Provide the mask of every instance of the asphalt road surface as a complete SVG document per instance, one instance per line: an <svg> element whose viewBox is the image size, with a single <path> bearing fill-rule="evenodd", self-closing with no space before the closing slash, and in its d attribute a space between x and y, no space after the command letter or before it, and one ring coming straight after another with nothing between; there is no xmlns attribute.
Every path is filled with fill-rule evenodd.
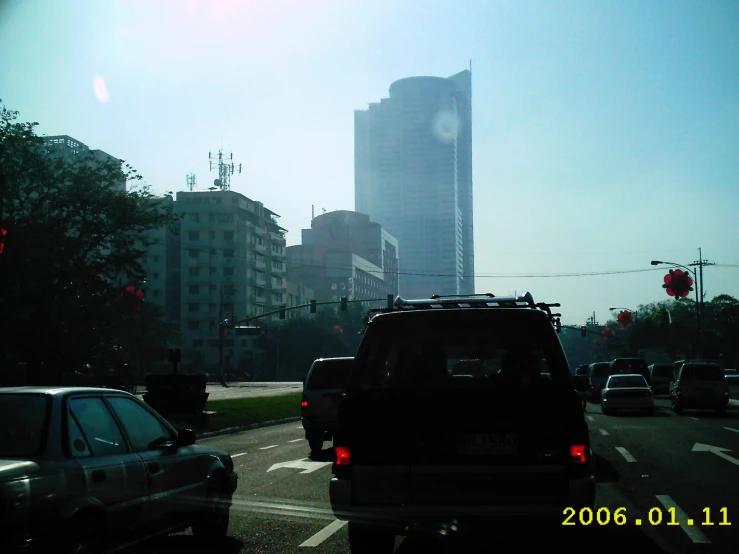
<svg viewBox="0 0 739 554"><path fill-rule="evenodd" d="M597 462L597 511L603 523L609 514L611 522L600 525L594 522L593 550L626 554L631 552L670 553L736 553L739 545L739 407L734 400L726 418L703 412L685 412L679 417L670 411L667 400L660 399L654 416L631 415L602 415L599 405L588 404L587 417ZM201 441L231 451L241 480L235 495L228 540L200 548L187 533L169 536L134 551L165 554L202 551L211 554L264 553L297 553L336 554L349 552L346 526L331 515L328 493L332 452L328 442L323 453L311 461L300 423L290 423ZM515 552L589 549L588 545L536 529L488 529L471 544L458 538L432 540L414 537L396 539L396 554L471 552ZM623 507L629 522L620 526L613 524L614 513ZM674 512L676 524L669 526Z"/></svg>

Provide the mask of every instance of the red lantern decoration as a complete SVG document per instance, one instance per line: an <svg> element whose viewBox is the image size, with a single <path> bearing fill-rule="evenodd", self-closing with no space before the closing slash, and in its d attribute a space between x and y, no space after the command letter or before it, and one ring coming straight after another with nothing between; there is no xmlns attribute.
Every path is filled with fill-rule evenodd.
<svg viewBox="0 0 739 554"><path fill-rule="evenodd" d="M617 317L618 323L623 327L627 327L632 324L634 319L632 314L629 311L625 310L619 313Z"/></svg>
<svg viewBox="0 0 739 554"><path fill-rule="evenodd" d="M8 232L5 228L0 228L0 254L2 254L4 249L5 241L5 236L7 236Z"/></svg>
<svg viewBox="0 0 739 554"><path fill-rule="evenodd" d="M333 330L338 332L339 334L343 334L343 329L338 325L334 325L333 328Z"/></svg>
<svg viewBox="0 0 739 554"><path fill-rule="evenodd" d="M596 350L601 348L603 344L603 341L600 339L595 339L593 342L593 348L596 349Z"/></svg>
<svg viewBox="0 0 739 554"><path fill-rule="evenodd" d="M610 327L606 327L602 330L601 334L604 341L615 337L616 333L614 329Z"/></svg>
<svg viewBox="0 0 739 554"><path fill-rule="evenodd" d="M685 298L692 290L693 280L690 275L679 269L672 269L664 277L664 282L663 287L669 296L677 298Z"/></svg>
<svg viewBox="0 0 739 554"><path fill-rule="evenodd" d="M142 291L137 289L132 285L128 285L120 292L120 298L126 309L134 313L140 312L144 296Z"/></svg>

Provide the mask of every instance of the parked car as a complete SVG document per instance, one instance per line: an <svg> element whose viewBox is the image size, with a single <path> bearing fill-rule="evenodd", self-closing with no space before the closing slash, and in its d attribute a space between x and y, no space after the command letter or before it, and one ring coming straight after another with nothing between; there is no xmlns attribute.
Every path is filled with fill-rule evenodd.
<svg viewBox="0 0 739 554"><path fill-rule="evenodd" d="M609 377L602 391L601 409L603 414L608 414L618 410L639 410L651 415L654 410L654 395L650 386L641 374L617 374Z"/></svg>
<svg viewBox="0 0 739 554"><path fill-rule="evenodd" d="M528 525L550 522L560 528L563 509L593 509L595 501L594 467L588 427L548 304L536 304L529 294L514 298L487 295L410 300L397 299L394 308L383 310L369 321L355 360L338 420L339 427L334 438L335 461L330 486L330 502L336 518L347 521L351 553L392 553L396 536L416 532L450 534L498 520ZM457 362L474 360L485 370L454 372ZM586 534L593 527L581 526L576 532ZM542 366L547 368L549 379L541 375Z"/></svg>
<svg viewBox="0 0 739 554"><path fill-rule="evenodd" d="M238 483L229 453L209 446L195 445L195 434L189 430L176 431L166 420L134 396L124 392L100 388L15 387L0 390L0 530L4 546L48 545L55 552L94 552L109 547L133 544L150 537L191 528L195 536L211 540L226 536L231 500Z"/></svg>
<svg viewBox="0 0 739 554"><path fill-rule="evenodd" d="M669 388L670 384L674 379L674 363L656 363L649 366L649 370L652 388L655 395L665 394L669 394Z"/></svg>
<svg viewBox="0 0 739 554"><path fill-rule="evenodd" d="M722 369L718 364L699 361L687 361L682 364L670 386L670 394L673 410L679 414L685 409L712 409L719 415L725 415L729 398L729 385Z"/></svg>
<svg viewBox="0 0 739 554"><path fill-rule="evenodd" d="M322 449L324 441L331 441L337 425L337 417L338 407L345 390L349 375L353 366L354 357L341 357L337 358L322 358L314 361L305 379L301 402L301 420L311 452L317 452Z"/></svg>

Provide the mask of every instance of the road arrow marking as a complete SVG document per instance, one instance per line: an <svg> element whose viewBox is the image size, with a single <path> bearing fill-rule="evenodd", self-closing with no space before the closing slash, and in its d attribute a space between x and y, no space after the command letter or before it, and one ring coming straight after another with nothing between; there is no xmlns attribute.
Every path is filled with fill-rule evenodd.
<svg viewBox="0 0 739 554"><path fill-rule="evenodd" d="M305 471L299 472L302 474L309 474L333 463L331 462L318 462L312 461L306 458L273 464L266 472L270 472L276 469L285 468L303 469Z"/></svg>
<svg viewBox="0 0 739 554"><path fill-rule="evenodd" d="M700 443L696 443L691 451L698 452L711 452L728 461L735 465L739 466L739 460L727 454L731 449L723 448Z"/></svg>

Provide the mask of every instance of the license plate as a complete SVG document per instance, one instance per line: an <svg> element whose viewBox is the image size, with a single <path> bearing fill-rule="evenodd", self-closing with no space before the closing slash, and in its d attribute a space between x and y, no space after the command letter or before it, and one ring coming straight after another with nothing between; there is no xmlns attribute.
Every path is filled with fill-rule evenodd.
<svg viewBox="0 0 739 554"><path fill-rule="evenodd" d="M458 453L472 455L478 454L489 455L514 455L518 453L518 438L516 434L471 434L458 436Z"/></svg>

